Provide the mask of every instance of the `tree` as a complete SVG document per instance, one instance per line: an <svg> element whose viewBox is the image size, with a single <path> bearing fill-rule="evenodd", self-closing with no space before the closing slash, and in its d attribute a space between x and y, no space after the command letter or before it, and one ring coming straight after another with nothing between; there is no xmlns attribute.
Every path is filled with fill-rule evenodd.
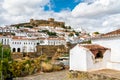
<svg viewBox="0 0 120 80"><path fill-rule="evenodd" d="M71 29L71 26L68 26L68 29Z"/></svg>
<svg viewBox="0 0 120 80"><path fill-rule="evenodd" d="M98 32L94 32L94 34L101 34Z"/></svg>
<svg viewBox="0 0 120 80"><path fill-rule="evenodd" d="M48 32L46 33L50 36L57 36L56 32Z"/></svg>
<svg viewBox="0 0 120 80"><path fill-rule="evenodd" d="M75 35L78 36L79 36L79 32L75 32Z"/></svg>
<svg viewBox="0 0 120 80"><path fill-rule="evenodd" d="M74 35L75 34L71 33L67 36L71 37L74 36Z"/></svg>
<svg viewBox="0 0 120 80"><path fill-rule="evenodd" d="M19 28L19 26L15 26L17 27L18 30Z"/></svg>
<svg viewBox="0 0 120 80"><path fill-rule="evenodd" d="M10 73L9 68L10 70L9 65L9 64L12 60L11 57L10 48L8 47L4 47L0 42L0 71L2 74L3 76L4 74L4 80L6 80L6 78L10 77ZM2 77L1 75L0 77Z"/></svg>
<svg viewBox="0 0 120 80"><path fill-rule="evenodd" d="M10 61L11 57L11 52L10 54L11 50L10 52L10 47L4 47L0 42L0 53L1 51L0 55L0 59L1 61L2 57L4 58L8 58Z"/></svg>

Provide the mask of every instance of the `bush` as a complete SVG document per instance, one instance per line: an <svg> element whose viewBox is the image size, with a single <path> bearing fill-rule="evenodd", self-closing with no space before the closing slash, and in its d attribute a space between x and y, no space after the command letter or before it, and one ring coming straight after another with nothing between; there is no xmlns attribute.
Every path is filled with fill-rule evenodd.
<svg viewBox="0 0 120 80"><path fill-rule="evenodd" d="M41 65L43 72L49 72L53 71L53 65L47 62L42 62L42 65Z"/></svg>
<svg viewBox="0 0 120 80"><path fill-rule="evenodd" d="M53 71L59 71L63 69L63 67L55 65L53 67Z"/></svg>

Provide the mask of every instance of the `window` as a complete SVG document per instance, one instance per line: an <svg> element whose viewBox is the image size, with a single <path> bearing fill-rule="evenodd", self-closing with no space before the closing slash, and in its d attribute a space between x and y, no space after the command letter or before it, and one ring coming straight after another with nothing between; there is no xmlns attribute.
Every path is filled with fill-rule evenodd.
<svg viewBox="0 0 120 80"><path fill-rule="evenodd" d="M13 48L13 52L16 52L16 50L17 49Z"/></svg>
<svg viewBox="0 0 120 80"><path fill-rule="evenodd" d="M99 50L95 57L95 59L102 58L103 58L103 53L100 51Z"/></svg>
<svg viewBox="0 0 120 80"><path fill-rule="evenodd" d="M18 47L17 52L20 52L20 48L19 49Z"/></svg>

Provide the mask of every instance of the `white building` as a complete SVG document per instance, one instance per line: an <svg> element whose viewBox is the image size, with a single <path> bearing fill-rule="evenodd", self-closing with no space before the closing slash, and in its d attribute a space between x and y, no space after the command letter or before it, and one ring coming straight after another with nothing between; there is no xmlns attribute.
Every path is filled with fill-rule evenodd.
<svg viewBox="0 0 120 80"><path fill-rule="evenodd" d="M0 35L0 43L2 43L4 45L9 45L11 41L11 36L10 35L8 36L4 36Z"/></svg>
<svg viewBox="0 0 120 80"><path fill-rule="evenodd" d="M77 44L75 47L70 50L70 70L85 71L90 71L95 70L104 69L108 67L108 63L110 60L110 55L111 57L110 53L110 49L103 47L99 45L93 44Z"/></svg>
<svg viewBox="0 0 120 80"><path fill-rule="evenodd" d="M65 45L66 43L65 39L63 38L50 38L38 37L40 38L36 37L32 37L20 36L9 36L11 35L7 36L4 36L0 35L0 42L4 45L10 45L11 51L12 52L36 52L36 46L39 45Z"/></svg>
<svg viewBox="0 0 120 80"><path fill-rule="evenodd" d="M99 44L105 47L107 47L111 49L111 55L109 64L109 68L111 69L120 70L120 29L117 29L119 30L114 31L104 34L100 37L94 38L92 38L92 43Z"/></svg>
<svg viewBox="0 0 120 80"><path fill-rule="evenodd" d="M24 37L19 36L15 36L13 37L12 38L10 44L9 43L11 50L11 52L36 52L37 40L35 39Z"/></svg>
<svg viewBox="0 0 120 80"><path fill-rule="evenodd" d="M6 26L8 27L0 27L0 33L7 32L9 32L14 33L17 29L17 28L10 26L12 27Z"/></svg>
<svg viewBox="0 0 120 80"><path fill-rule="evenodd" d="M65 45L66 44L66 40L63 38L47 38L47 45Z"/></svg>

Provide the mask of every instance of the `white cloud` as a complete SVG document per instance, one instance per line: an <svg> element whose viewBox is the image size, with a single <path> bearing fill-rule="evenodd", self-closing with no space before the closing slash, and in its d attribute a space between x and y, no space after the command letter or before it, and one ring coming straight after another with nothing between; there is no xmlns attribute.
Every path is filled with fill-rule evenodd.
<svg viewBox="0 0 120 80"><path fill-rule="evenodd" d="M101 16L99 17L103 16L102 17L106 15L115 14L120 12L120 7L119 9L120 5L120 0L98 0L94 1L94 2L90 4L86 3L81 3L74 8L72 12L73 16L77 17L81 16L79 17L93 17L91 18L95 17L97 17Z"/></svg>
<svg viewBox="0 0 120 80"><path fill-rule="evenodd" d="M5 0L1 2L0 3L0 21L0 25L7 24L11 24L25 22L30 21L28 20L32 18L37 19L47 19L51 17L55 18L56 20L65 21L67 25L69 25L75 28L82 27L88 30L90 31L88 32L94 31L98 31L103 32L110 31L115 29L120 28L120 22L119 24L120 18L120 0L84 0L84 3L82 3L78 4L71 12L69 9L64 9L60 12L58 13L51 10L47 11L44 11L44 6L49 5L49 7L54 7L50 4L53 4L49 1L51 0Z"/></svg>
<svg viewBox="0 0 120 80"><path fill-rule="evenodd" d="M4 23L1 23L1 25L4 24L9 24L27 21L31 18L38 17L42 15L43 13L44 15L44 6L50 3L48 2L51 0L4 0L4 1L0 3L1 5L0 4L1 9L0 7L1 14L0 12L1 19L0 21Z"/></svg>
<svg viewBox="0 0 120 80"><path fill-rule="evenodd" d="M76 6L72 11L72 16L74 16L77 20L79 17L80 21L79 19L79 24L85 26L88 30L95 31L106 32L120 28L120 22L119 24L120 16L120 0L84 0L84 3L81 3ZM83 21L83 23L80 22Z"/></svg>
<svg viewBox="0 0 120 80"><path fill-rule="evenodd" d="M7 10L5 11L12 15L18 15L31 14L32 13L41 10L39 11L43 10L43 6L47 5L49 2L49 0L4 0L4 1L2 6L4 10Z"/></svg>

